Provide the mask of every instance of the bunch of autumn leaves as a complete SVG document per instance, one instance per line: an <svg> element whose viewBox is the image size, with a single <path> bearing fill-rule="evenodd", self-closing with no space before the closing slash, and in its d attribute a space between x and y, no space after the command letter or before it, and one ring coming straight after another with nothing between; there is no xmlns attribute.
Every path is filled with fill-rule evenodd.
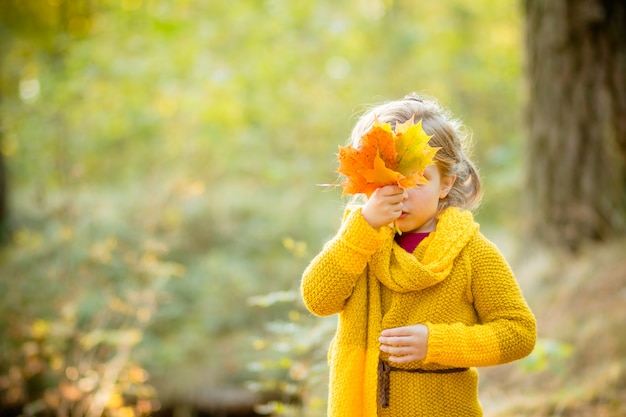
<svg viewBox="0 0 626 417"><path fill-rule="evenodd" d="M350 146L339 146L339 164L338 173L345 175L345 181L340 184L343 188L343 194L364 194L369 197L376 189L388 185L397 185L403 188L411 188L428 182L423 174L426 167L434 162L433 157L439 149L429 146L428 142L431 137L423 130L421 120L416 124L413 117L404 123L396 125L393 131L389 123L381 124L377 119L369 131L361 137L361 146L357 149Z"/></svg>

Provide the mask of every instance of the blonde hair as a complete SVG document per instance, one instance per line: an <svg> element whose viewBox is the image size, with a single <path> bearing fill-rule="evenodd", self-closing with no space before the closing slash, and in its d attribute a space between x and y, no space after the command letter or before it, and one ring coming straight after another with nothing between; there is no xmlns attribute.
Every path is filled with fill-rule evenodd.
<svg viewBox="0 0 626 417"><path fill-rule="evenodd" d="M447 196L439 201L438 213L451 206L472 210L479 206L482 195L482 184L476 167L466 154L469 150L470 144L469 135L463 125L458 119L452 118L448 111L441 106L433 99L412 93L399 100L389 101L372 107L361 116L355 125L351 134L350 143L354 148L359 148L361 144L361 137L373 126L376 117L381 123L390 123L392 129L399 123L403 123L413 117L416 124L421 120L424 131L432 137L429 142L429 146L442 148L436 153L434 160L443 179L455 175L456 179Z"/></svg>

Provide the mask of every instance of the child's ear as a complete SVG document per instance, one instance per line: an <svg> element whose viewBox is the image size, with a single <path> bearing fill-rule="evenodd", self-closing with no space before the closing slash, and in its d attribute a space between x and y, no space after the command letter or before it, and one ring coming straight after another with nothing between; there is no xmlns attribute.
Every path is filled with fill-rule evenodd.
<svg viewBox="0 0 626 417"><path fill-rule="evenodd" d="M442 199L446 197L454 184L456 180L456 175L454 175L443 178L442 179L440 192L439 199Z"/></svg>

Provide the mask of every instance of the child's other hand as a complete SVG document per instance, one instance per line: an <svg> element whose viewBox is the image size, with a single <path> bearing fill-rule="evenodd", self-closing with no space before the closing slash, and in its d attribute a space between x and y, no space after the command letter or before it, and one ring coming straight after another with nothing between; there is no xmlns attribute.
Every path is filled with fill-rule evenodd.
<svg viewBox="0 0 626 417"><path fill-rule="evenodd" d="M389 354L389 361L400 364L402 364L425 359L428 345L428 327L422 324L389 329L383 330L379 341L381 344L380 350Z"/></svg>
<svg viewBox="0 0 626 417"><path fill-rule="evenodd" d="M381 227L393 223L403 212L402 202L408 198L407 192L399 186L389 185L377 189L370 197L362 210L362 214L364 218L373 228L377 230Z"/></svg>

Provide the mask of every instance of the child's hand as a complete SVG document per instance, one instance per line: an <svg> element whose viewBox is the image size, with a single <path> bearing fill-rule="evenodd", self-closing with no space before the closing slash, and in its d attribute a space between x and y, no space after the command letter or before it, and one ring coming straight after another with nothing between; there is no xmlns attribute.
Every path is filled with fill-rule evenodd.
<svg viewBox="0 0 626 417"><path fill-rule="evenodd" d="M402 202L408 198L408 194L405 190L397 186L392 185L379 188L370 196L362 211L363 218L377 231L380 227L393 223L403 212Z"/></svg>
<svg viewBox="0 0 626 417"><path fill-rule="evenodd" d="M428 345L428 327L422 324L416 325L383 330L379 341L381 344L380 350L384 352L390 354L389 360L395 363L402 364L425 359Z"/></svg>

